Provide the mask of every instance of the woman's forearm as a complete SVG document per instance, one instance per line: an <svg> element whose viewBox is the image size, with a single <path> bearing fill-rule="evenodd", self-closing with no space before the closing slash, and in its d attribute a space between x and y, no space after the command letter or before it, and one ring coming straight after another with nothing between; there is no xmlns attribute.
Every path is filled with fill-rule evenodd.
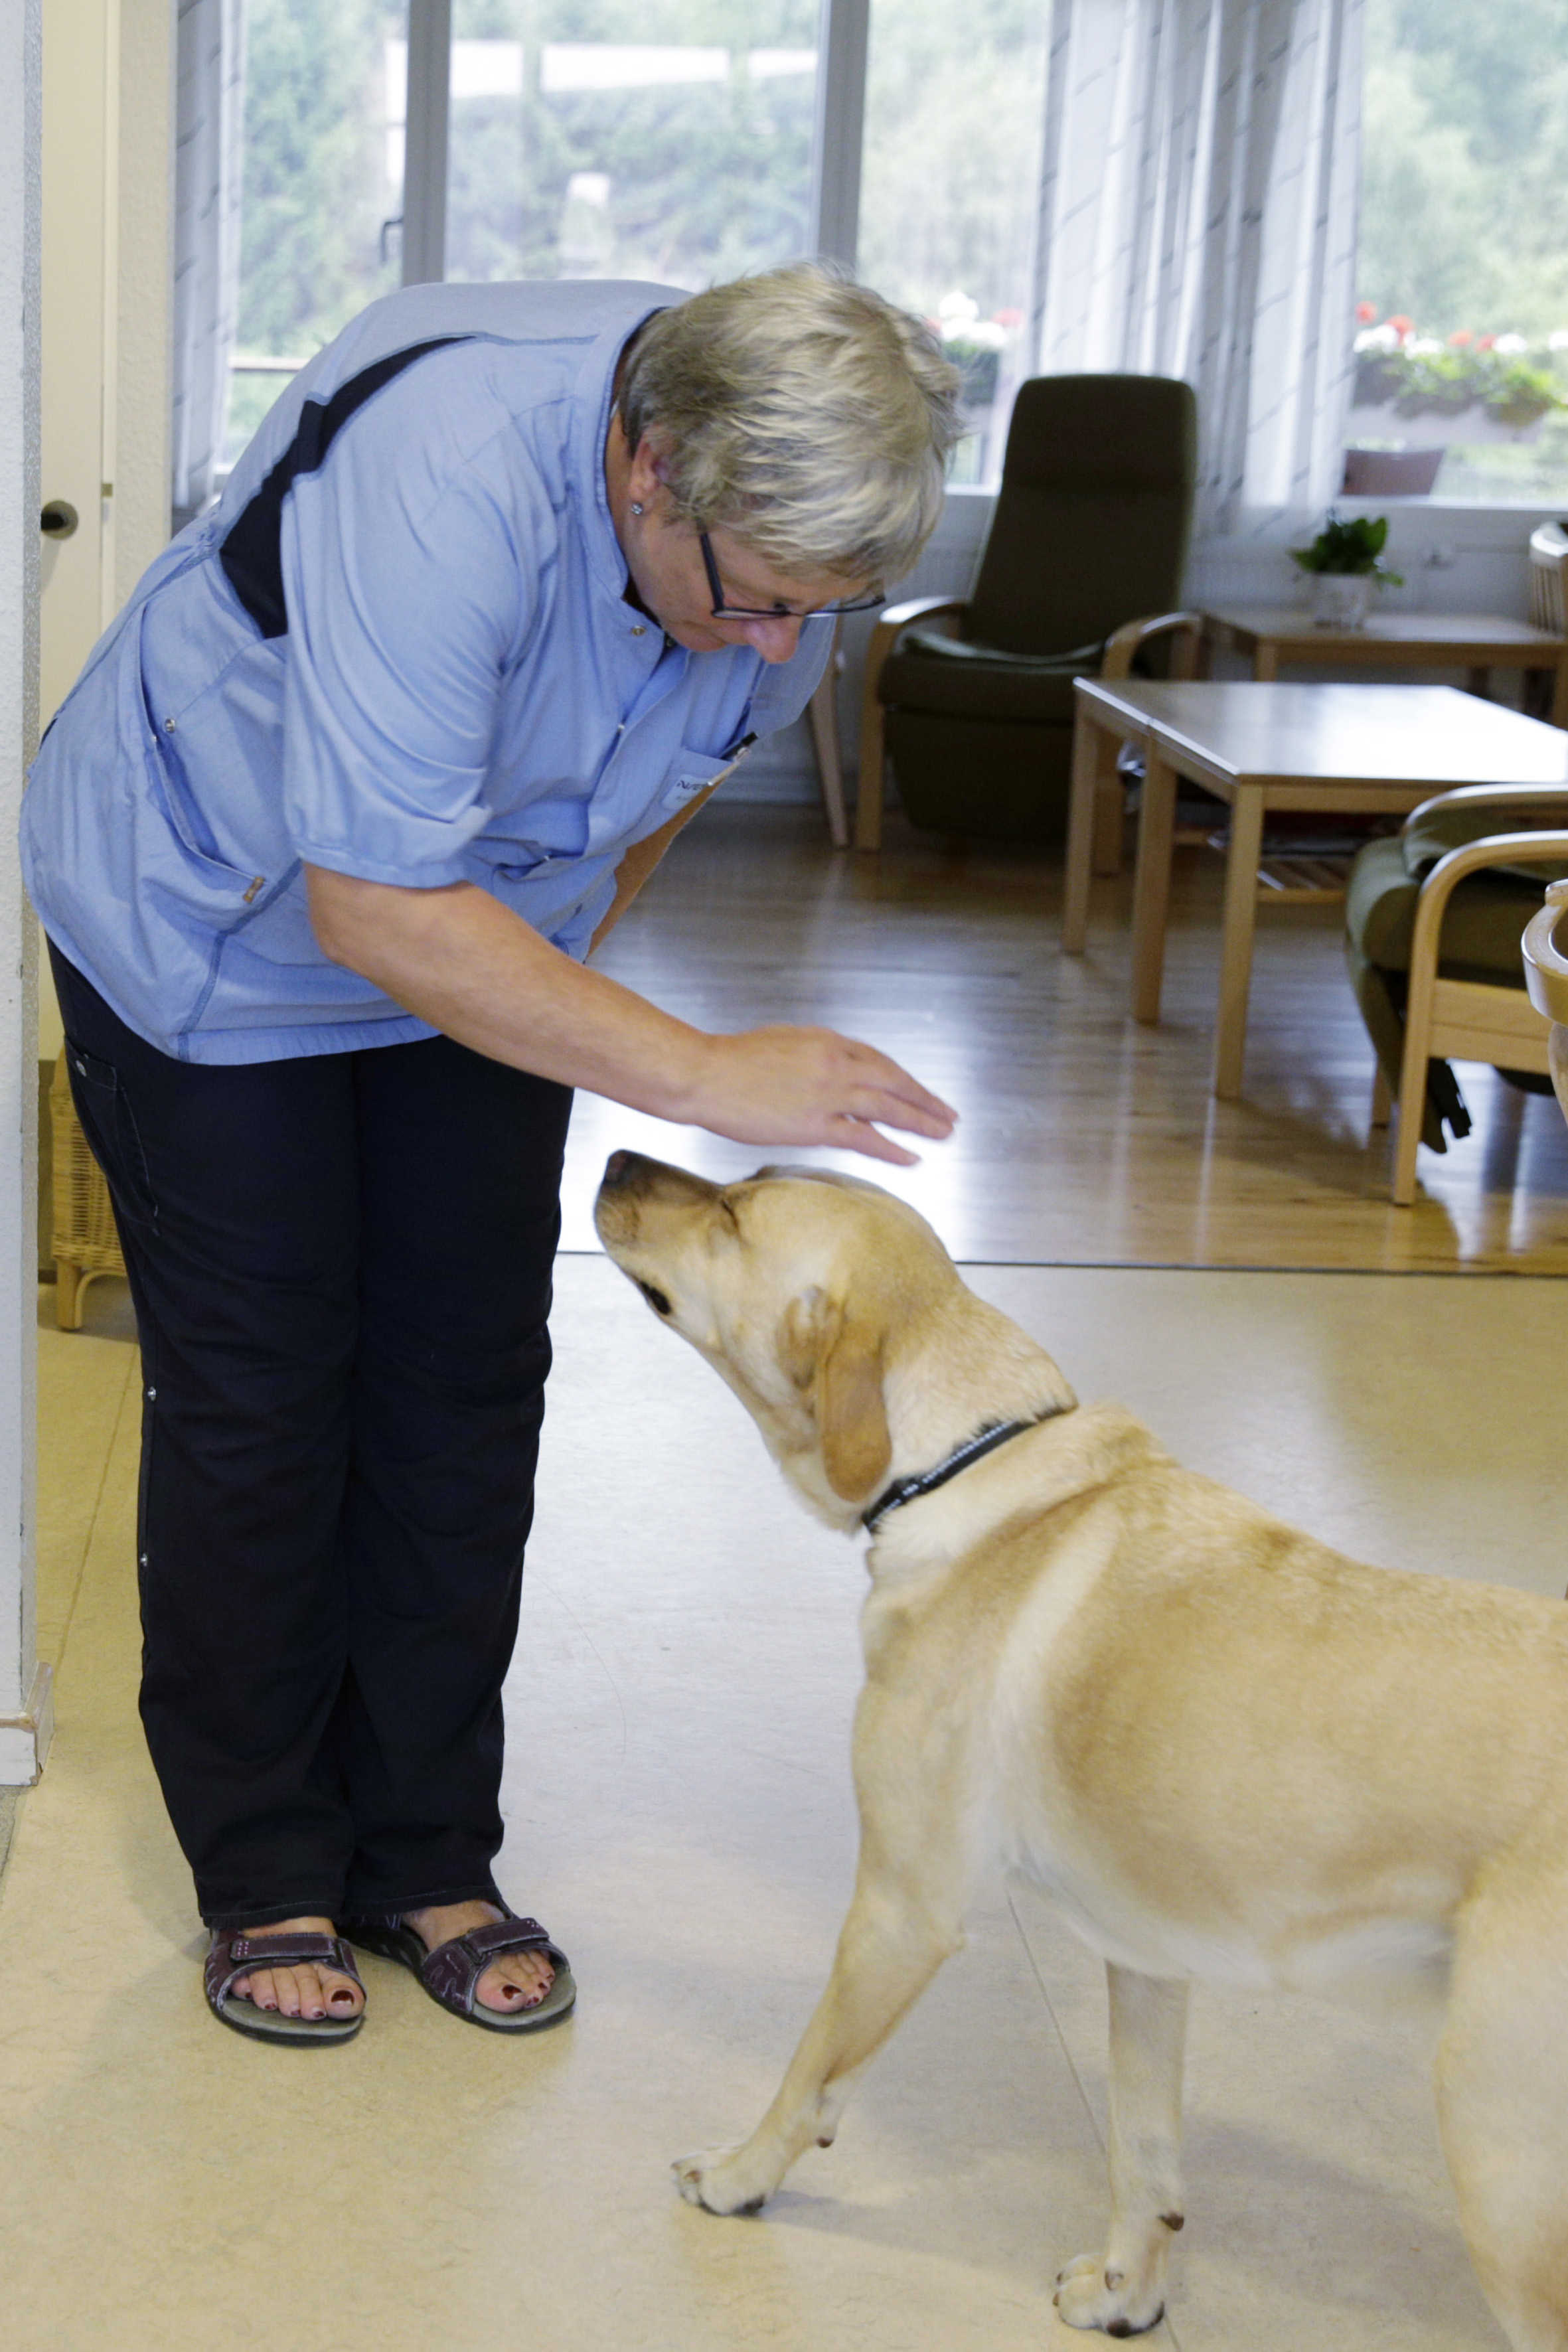
<svg viewBox="0 0 1568 2352"><path fill-rule="evenodd" d="M711 1035L671 1016L611 979L573 961L490 895L468 883L413 890L306 866L311 918L321 950L446 1034L493 1058L651 1114L752 1144L826 1144L904 1165L914 1156L879 1132L878 1122L940 1139L951 1131L955 1116L948 1107L878 1049L826 1029L780 1026Z"/></svg>
<svg viewBox="0 0 1568 2352"><path fill-rule="evenodd" d="M708 1039L609 978L576 963L487 892L466 882L430 889L404 888L306 866L310 905L318 941L330 959L360 973L432 1026L482 1054L545 1077L587 1088L663 1118L686 1118Z"/></svg>

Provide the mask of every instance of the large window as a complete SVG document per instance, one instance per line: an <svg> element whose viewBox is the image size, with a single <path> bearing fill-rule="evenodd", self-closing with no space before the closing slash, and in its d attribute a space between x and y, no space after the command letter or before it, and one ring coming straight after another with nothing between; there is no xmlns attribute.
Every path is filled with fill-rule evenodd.
<svg viewBox="0 0 1568 2352"><path fill-rule="evenodd" d="M245 0L246 58L239 303L225 454L231 460L249 437L288 376L370 301L397 286L401 274L395 222L402 210L406 0Z"/></svg>
<svg viewBox="0 0 1568 2352"><path fill-rule="evenodd" d="M452 0L445 200L444 274L465 280L556 276L645 278L692 289L811 251L819 211L814 174L844 160L815 154L828 15L819 0ZM859 0L858 53L866 62L864 122L854 120L859 192L857 266L863 278L936 325L963 379L967 433L953 469L958 481L992 480L1024 357L1047 12L1029 0ZM288 374L368 301L400 282L409 89L408 0L247 0L241 289L226 448L232 461Z"/></svg>
<svg viewBox="0 0 1568 2352"><path fill-rule="evenodd" d="M809 242L818 10L815 0L774 0L743 6L684 0L457 0L453 18L445 274L464 280L566 276L640 278L694 289L801 253Z"/></svg>
<svg viewBox="0 0 1568 2352"><path fill-rule="evenodd" d="M961 9L947 0L872 0L857 262L860 274L890 299L934 321L963 376L969 436L957 454L955 480L994 481L1016 385L1027 372L1023 332L1029 308L1042 127L1047 9L1036 0L968 0Z"/></svg>
<svg viewBox="0 0 1568 2352"><path fill-rule="evenodd" d="M1568 506L1568 0L1367 0L1356 384L1345 488L1373 494Z"/></svg>

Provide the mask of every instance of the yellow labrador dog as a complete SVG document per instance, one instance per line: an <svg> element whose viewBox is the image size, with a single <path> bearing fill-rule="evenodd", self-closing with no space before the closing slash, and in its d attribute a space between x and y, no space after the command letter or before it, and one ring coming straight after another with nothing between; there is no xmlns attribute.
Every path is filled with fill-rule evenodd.
<svg viewBox="0 0 1568 2352"><path fill-rule="evenodd" d="M1436 2078L1443 2137L1476 2270L1515 2352L1568 2348L1568 1607L1515 1591L1360 1566L1178 1464L1120 1406L1080 1406L1054 1361L1016 1325L969 1292L931 1228L907 1206L862 1181L780 1169L724 1187L624 1151L609 1159L595 1215L608 1254L743 1400L791 1486L832 1527L872 1533L854 1767L862 1832L858 1880L828 1983L772 2106L743 2146L694 2155L675 2168L683 2195L721 2215L759 2208L805 2147L832 2141L850 2084L962 1937L970 1885L996 1857L1052 1890L1109 1971L1111 2213L1105 2251L1068 2263L1056 2287L1064 2319L1121 2337L1149 2329L1163 2312L1170 2236L1181 2226L1180 2083L1188 1981L1301 1990L1354 2000L1414 1990L1443 2006Z"/></svg>

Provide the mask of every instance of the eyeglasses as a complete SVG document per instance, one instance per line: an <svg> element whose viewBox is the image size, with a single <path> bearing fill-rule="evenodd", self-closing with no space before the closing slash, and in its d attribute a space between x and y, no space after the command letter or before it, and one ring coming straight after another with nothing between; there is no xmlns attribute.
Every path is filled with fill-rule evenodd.
<svg viewBox="0 0 1568 2352"><path fill-rule="evenodd" d="M821 617L837 617L840 614L879 607L887 601L881 591L800 612L793 611L782 602L767 608L748 607L727 603L708 533L703 530L698 535L712 601L712 617L764 620L785 619L805 620Z"/></svg>

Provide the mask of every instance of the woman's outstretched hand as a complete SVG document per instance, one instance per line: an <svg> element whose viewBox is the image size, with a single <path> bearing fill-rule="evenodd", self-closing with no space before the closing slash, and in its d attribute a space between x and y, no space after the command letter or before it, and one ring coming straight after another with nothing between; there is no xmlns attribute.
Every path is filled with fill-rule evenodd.
<svg viewBox="0 0 1568 2352"><path fill-rule="evenodd" d="M776 1025L733 1034L709 1034L668 1014L606 975L577 964L485 891L467 883L422 888L383 884L307 866L306 874L315 932L327 958L363 975L436 1029L496 1059L678 1123L696 1124L739 1142L832 1146L901 1166L918 1158L880 1130L889 1127L935 1140L950 1135L957 1114L884 1053L825 1028Z"/></svg>
<svg viewBox="0 0 1568 2352"><path fill-rule="evenodd" d="M832 1146L899 1165L917 1165L918 1156L880 1131L886 1126L940 1141L951 1134L958 1114L879 1049L826 1029L780 1025L705 1037L689 1104L679 1116L719 1135L748 1144Z"/></svg>

